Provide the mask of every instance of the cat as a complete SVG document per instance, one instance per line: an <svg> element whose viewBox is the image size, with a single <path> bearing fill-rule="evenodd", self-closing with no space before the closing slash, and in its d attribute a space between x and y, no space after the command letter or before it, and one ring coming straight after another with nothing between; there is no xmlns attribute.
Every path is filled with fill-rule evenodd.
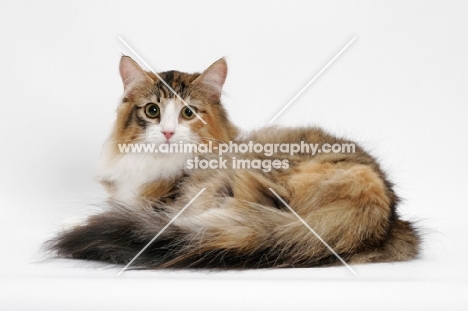
<svg viewBox="0 0 468 311"><path fill-rule="evenodd" d="M113 199L128 203L145 198L161 198L169 195L173 185L183 174L186 161L190 158L190 154L182 153L160 154L122 154L117 145L123 143L144 143L151 132L151 142L157 146L167 143L187 143L211 141L215 143L233 140L240 131L230 122L226 112L219 102L222 88L227 74L227 65L224 59L218 60L202 74L186 74L176 71L169 71L158 74L161 79L170 83L171 90L164 85L155 74L143 71L141 67L128 56L123 56L119 68L124 88L123 99L117 110L117 119L107 143L105 143L99 164L98 177L110 192ZM199 120L192 114L185 118L181 111L189 111L196 110L198 116L203 114L203 119ZM148 116L147 109L158 109L158 116ZM172 90L185 99L185 103L175 96ZM184 106L188 101L192 106ZM208 123L205 127L201 120Z"/></svg>
<svg viewBox="0 0 468 311"><path fill-rule="evenodd" d="M398 198L391 183L375 159L354 142L331 135L318 127L264 127L239 136L240 131L230 120L221 102L221 93L228 72L225 59L218 60L202 73L189 74L176 71L160 72L159 76L145 71L129 57L123 56L120 63L120 73L124 87L124 94L117 110L117 119L109 139L104 145L99 172L100 180L109 189L108 209L90 217L83 223L60 233L47 244L60 257L103 261L115 264L127 264L169 223L174 220L131 265L135 268L195 268L228 269L289 267L310 267L340 264L338 258L300 222L288 205L347 263L402 261L414 258L419 254L420 237L413 224L400 218L397 212ZM157 146L178 144L213 144L218 147L225 143L247 144L252 142L259 145L304 143L317 145L352 144L355 148L354 152L291 153L277 152L273 156L251 151L244 153L234 151L223 154L179 153L165 154L157 153L135 154L121 153L118 146L123 143L146 143L150 132L154 136L152 142ZM273 158L279 161L274 169L256 168L235 168L233 158L265 163ZM195 159L226 161L226 167L216 169L188 168L187 163Z"/></svg>

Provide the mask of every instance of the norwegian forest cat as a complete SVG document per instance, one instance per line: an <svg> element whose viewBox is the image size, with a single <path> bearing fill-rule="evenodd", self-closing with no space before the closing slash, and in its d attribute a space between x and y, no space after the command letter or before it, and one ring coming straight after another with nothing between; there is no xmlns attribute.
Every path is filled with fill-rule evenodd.
<svg viewBox="0 0 468 311"><path fill-rule="evenodd" d="M352 143L313 127L290 128L270 127L260 129L239 137L238 129L230 121L220 101L222 89L227 73L227 63L221 58L202 73L189 74L176 71L163 72L158 75L145 71L129 57L123 56L120 63L120 73L124 87L124 94L117 110L117 119L109 139L104 146L100 164L99 177L110 193L107 210L89 217L84 223L64 231L48 243L58 256L103 261L118 264L127 264L204 188L206 188L133 263L134 268L220 268L309 267L339 263L338 258L312 234L270 189L274 190L337 254L349 263L358 263L409 260L417 255L420 240L416 231L410 223L400 219L396 210L398 199L391 184L377 162L357 145L354 153L277 153L271 156L260 153L226 153L222 159L238 158L267 160L273 158L288 164L269 170L254 168L236 169L229 160L226 169L187 169L187 161L199 156L204 159L219 159L219 154L173 153L120 153L119 143L145 143L150 132L155 146L167 144L212 143L215 147L227 142L269 144L305 142L319 144ZM173 94L168 85L179 95Z"/></svg>

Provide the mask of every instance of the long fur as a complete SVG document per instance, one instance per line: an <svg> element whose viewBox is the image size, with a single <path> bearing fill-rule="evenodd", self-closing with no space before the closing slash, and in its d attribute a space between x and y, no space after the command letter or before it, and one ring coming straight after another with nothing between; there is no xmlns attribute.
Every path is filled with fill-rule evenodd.
<svg viewBox="0 0 468 311"><path fill-rule="evenodd" d="M291 169L269 173L253 169L195 170L175 184L176 194L170 204L146 201L135 205L122 204L111 200L109 209L101 214L91 216L86 223L58 236L50 245L60 256L105 261L120 264L128 263L202 188L207 188L135 261L134 266L140 268L220 268L306 267L336 264L338 260L289 210L268 188L273 188L344 260L352 263L409 260L418 254L419 237L414 227L408 222L399 219L396 209L398 200L385 176L371 157L358 148L357 153L339 157L331 154L312 157L308 155L288 156L295 163ZM330 141L334 138L318 129L305 128L289 129L256 132L247 138L268 141L273 134L276 141L284 139L290 142L294 137Z"/></svg>
<svg viewBox="0 0 468 311"><path fill-rule="evenodd" d="M255 188L265 181L254 172L231 171L237 176L228 185L226 180L215 188L211 186L180 215L138 258L132 265L136 268L216 268L221 269L283 267L306 267L335 264L339 261L329 251L303 224L272 195L268 196L267 192L258 192L264 205L236 198L237 189L244 190L247 181L249 187ZM415 230L410 223L397 218L390 209L369 201L368 205L353 208L346 204L340 205L309 206L314 212L297 211L310 226L348 263L407 260L417 255L419 239ZM86 223L64 232L49 243L59 256L111 262L117 264L126 264L180 211L199 188L192 184L180 198L170 205L148 202L137 207L111 202L108 210L90 217ZM276 191L282 194L293 207L295 199L286 196L283 189L276 187ZM200 186L209 186L214 180L223 181L222 176L217 176ZM265 204L268 199L271 204Z"/></svg>
<svg viewBox="0 0 468 311"><path fill-rule="evenodd" d="M162 230L202 189L206 189L133 263L133 268L211 268L222 269L288 267L307 267L336 264L340 262L269 189L273 190L348 263L358 263L408 260L418 255L420 239L416 229L409 222L401 220L397 212L398 198L391 183L375 159L355 144L355 153L299 153L294 155L278 153L271 157L264 154L224 154L228 168L215 170L192 169L162 177L156 174L154 180L137 185L129 181L128 174L116 174L118 160L125 155L114 154L116 141L137 142L149 125L158 126L158 120L146 120L136 105L159 96L158 103L164 104L163 94L170 94L153 75L144 72L135 64L126 58L121 69L125 90L125 96L119 109L117 121L106 154L107 179L101 180L111 191L107 210L89 217L85 223L60 233L46 245L59 256L104 261L117 264L126 264ZM200 114L209 121L205 127L197 120L181 123L202 141L225 142L234 139L238 132L219 102L220 88L225 81L227 66L221 59L201 74L190 75L172 71L162 75L188 99L197 99ZM284 128L270 127L254 131L238 139L237 143L277 143L350 144L353 142L333 136L318 128ZM233 167L233 157L261 161L276 159L287 162L289 166L269 171L251 168L237 169ZM151 176L145 165L135 165L133 173L131 160L125 168L135 175ZM126 188L132 199L124 200L118 195ZM171 165L169 156L166 161L154 161L160 165ZM198 155L207 159L219 159L216 155ZM152 161L146 154L145 161Z"/></svg>

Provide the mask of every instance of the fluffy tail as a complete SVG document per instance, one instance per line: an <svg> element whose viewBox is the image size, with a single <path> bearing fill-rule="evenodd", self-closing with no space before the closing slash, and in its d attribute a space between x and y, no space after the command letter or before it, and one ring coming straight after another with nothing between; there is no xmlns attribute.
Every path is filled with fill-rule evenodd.
<svg viewBox="0 0 468 311"><path fill-rule="evenodd" d="M290 211L279 206L265 206L242 200L231 198L227 198L219 208L207 210L196 215L187 210L168 227L132 264L131 268L202 268L225 269L288 267L306 267L339 264L338 260ZM149 206L143 209L137 210L113 203L111 210L90 217L86 223L64 232L48 243L48 247L53 250L61 257L103 261L118 264L128 264L138 252L150 242L173 217L176 211L155 210ZM410 223L396 219L383 226L376 227L375 222L380 216L374 215L375 207L368 210L345 210L332 207L324 210L303 215L303 219L348 263L407 260L417 256L419 240L417 233ZM356 218L361 216L371 220L366 223ZM325 211L327 217L323 217Z"/></svg>

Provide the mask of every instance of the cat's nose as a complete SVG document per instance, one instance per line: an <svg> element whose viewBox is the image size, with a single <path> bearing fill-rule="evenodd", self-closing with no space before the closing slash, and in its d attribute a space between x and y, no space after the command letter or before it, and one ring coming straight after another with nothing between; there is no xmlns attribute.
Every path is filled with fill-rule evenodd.
<svg viewBox="0 0 468 311"><path fill-rule="evenodd" d="M166 131L161 132L163 133L163 134L166 138L168 141L174 134L174 132Z"/></svg>

